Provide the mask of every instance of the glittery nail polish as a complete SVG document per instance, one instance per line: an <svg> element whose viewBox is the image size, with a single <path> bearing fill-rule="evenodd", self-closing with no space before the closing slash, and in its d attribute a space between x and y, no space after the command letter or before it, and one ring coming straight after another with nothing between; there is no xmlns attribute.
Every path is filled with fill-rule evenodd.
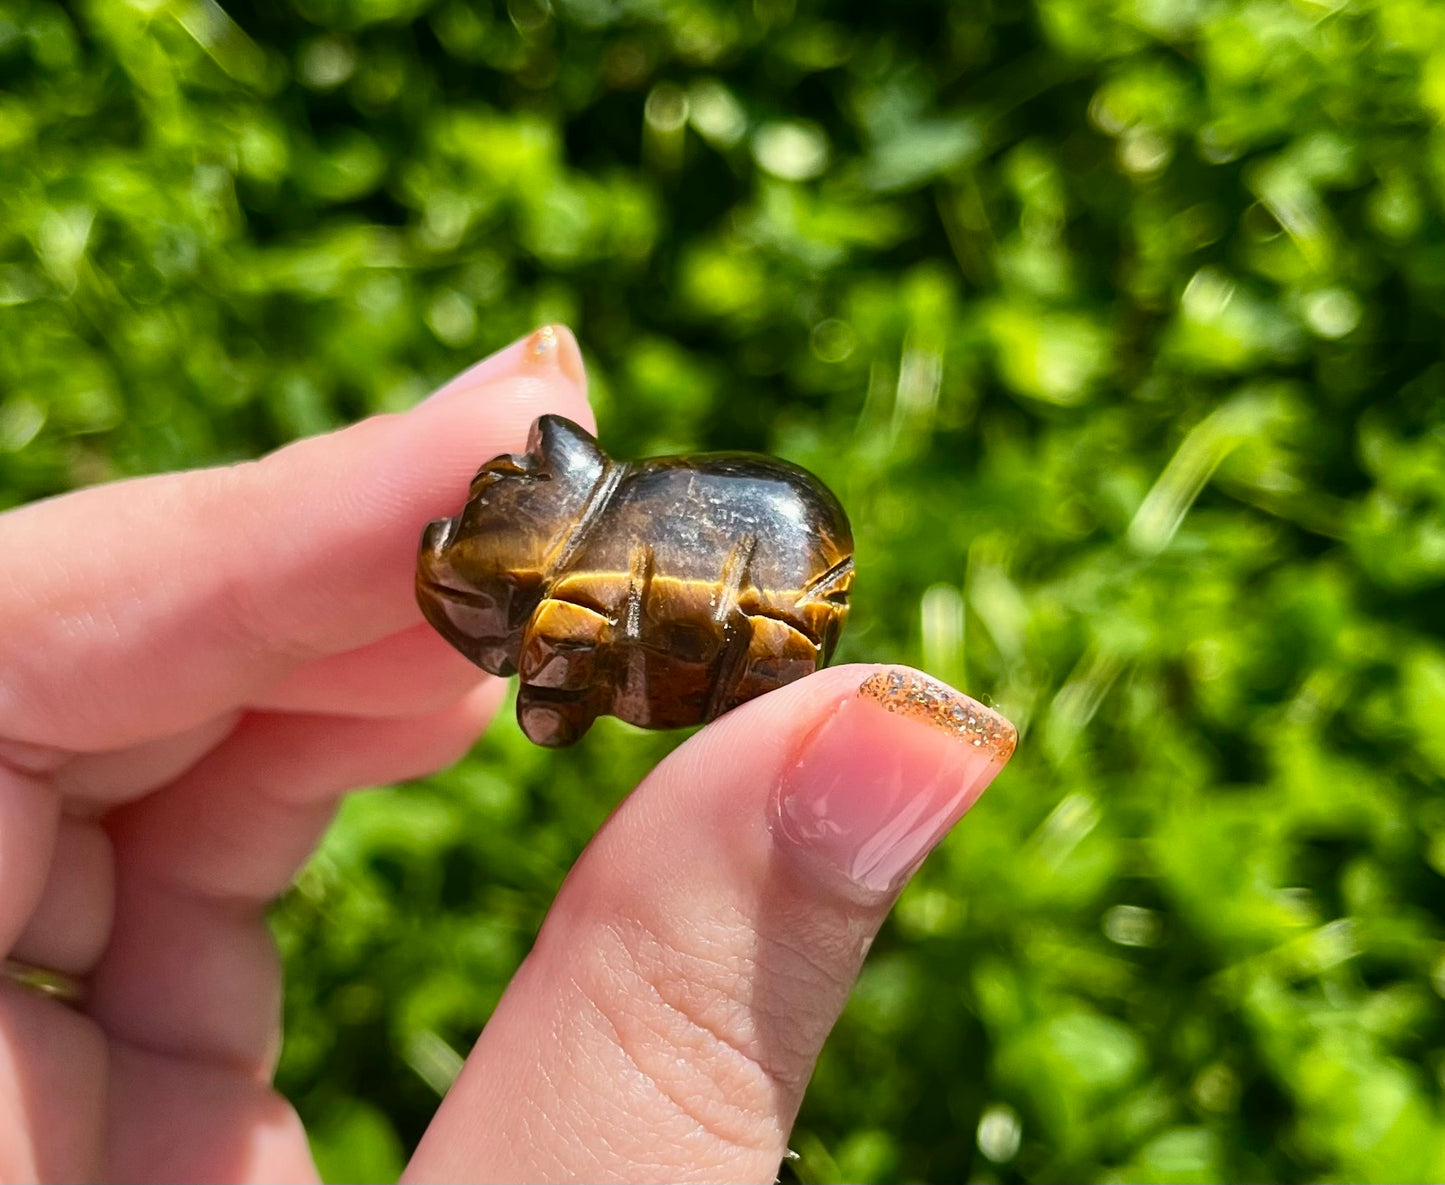
<svg viewBox="0 0 1445 1185"><path fill-rule="evenodd" d="M889 894L899 890L927 854L972 805L1015 750L1017 732L1006 719L968 697L916 671L893 669L875 671L808 739L784 773L774 799L773 829L779 841L801 850L811 861L841 874L850 883L870 893Z"/></svg>

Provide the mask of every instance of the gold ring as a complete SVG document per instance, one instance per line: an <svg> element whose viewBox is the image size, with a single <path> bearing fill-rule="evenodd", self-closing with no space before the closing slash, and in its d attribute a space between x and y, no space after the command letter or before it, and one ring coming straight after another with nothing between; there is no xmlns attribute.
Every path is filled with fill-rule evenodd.
<svg viewBox="0 0 1445 1185"><path fill-rule="evenodd" d="M80 980L68 974L6 957L0 965L0 976L22 988L65 1004L78 1004L83 997L83 987Z"/></svg>

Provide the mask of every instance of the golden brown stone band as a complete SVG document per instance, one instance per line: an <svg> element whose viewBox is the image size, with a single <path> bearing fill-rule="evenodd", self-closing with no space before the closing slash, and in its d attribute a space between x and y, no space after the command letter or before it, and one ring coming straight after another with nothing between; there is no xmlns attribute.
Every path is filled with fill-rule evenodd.
<svg viewBox="0 0 1445 1185"><path fill-rule="evenodd" d="M67 974L6 957L0 964L0 977L36 994L67 1004L77 1004L82 1000L84 993L81 980Z"/></svg>

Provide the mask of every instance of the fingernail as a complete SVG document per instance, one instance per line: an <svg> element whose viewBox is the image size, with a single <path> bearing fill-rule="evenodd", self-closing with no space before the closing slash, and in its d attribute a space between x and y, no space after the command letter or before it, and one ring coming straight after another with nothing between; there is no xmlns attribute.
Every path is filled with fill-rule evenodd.
<svg viewBox="0 0 1445 1185"><path fill-rule="evenodd" d="M466 391L472 391L481 385L501 379L530 373L539 377L561 376L585 392L585 373L579 347L573 334L565 326L553 324L541 327L475 364L455 377L428 398L428 402Z"/></svg>
<svg viewBox="0 0 1445 1185"><path fill-rule="evenodd" d="M1007 719L947 686L911 670L885 670L870 675L807 740L782 779L775 798L774 830L777 838L866 891L884 894L897 891L950 828L964 815L1011 756L1018 740L1016 730Z"/></svg>

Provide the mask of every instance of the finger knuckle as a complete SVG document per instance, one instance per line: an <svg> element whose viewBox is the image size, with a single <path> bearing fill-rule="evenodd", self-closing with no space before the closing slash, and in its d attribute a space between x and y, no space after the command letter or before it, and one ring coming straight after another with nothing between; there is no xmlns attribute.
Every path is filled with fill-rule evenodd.
<svg viewBox="0 0 1445 1185"><path fill-rule="evenodd" d="M671 1127L690 1138L700 1132L741 1153L780 1153L808 1071L799 1069L798 1051L776 1041L776 1018L760 1007L753 988L757 978L756 949L742 923L718 919L707 925L693 925L684 936L631 920L603 925L591 964L579 974L579 986L617 1046L663 1104ZM810 1056L801 1060L810 1069Z"/></svg>

